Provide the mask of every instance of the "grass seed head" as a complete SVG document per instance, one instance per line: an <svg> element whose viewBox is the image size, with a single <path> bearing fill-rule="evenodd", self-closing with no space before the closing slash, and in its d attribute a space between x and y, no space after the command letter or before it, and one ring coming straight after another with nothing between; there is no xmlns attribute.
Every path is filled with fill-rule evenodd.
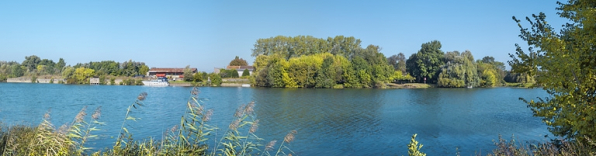
<svg viewBox="0 0 596 156"><path fill-rule="evenodd" d="M259 120L258 119L254 121L251 125L251 127L249 131L251 133L255 133L258 128L258 124Z"/></svg>
<svg viewBox="0 0 596 156"><path fill-rule="evenodd" d="M246 106L244 110L245 114L251 114L254 110L254 106L255 106L254 102L249 103L247 106Z"/></svg>
<svg viewBox="0 0 596 156"><path fill-rule="evenodd" d="M274 140L270 141L265 147L266 152L267 151L271 151L275 145L277 141L278 140Z"/></svg>
<svg viewBox="0 0 596 156"><path fill-rule="evenodd" d="M296 130L292 130L291 132L287 134L284 138L284 141L288 143L292 142L294 140L294 136L297 132Z"/></svg>
<svg viewBox="0 0 596 156"><path fill-rule="evenodd" d="M209 121L210 120L212 115L213 115L213 111L214 110L210 109L205 114L202 119L204 122Z"/></svg>
<svg viewBox="0 0 596 156"><path fill-rule="evenodd" d="M82 108L76 116L75 118L75 122L81 122L83 121L85 116L87 115L86 110L87 106L86 106Z"/></svg>
<svg viewBox="0 0 596 156"><path fill-rule="evenodd" d="M147 95L147 93L146 92L142 92L142 94L141 92L137 98L140 102L141 101L145 100L145 99Z"/></svg>
<svg viewBox="0 0 596 156"><path fill-rule="evenodd" d="M235 120L229 125L229 129L233 130L237 130L238 127L240 123L240 119L239 118Z"/></svg>
<svg viewBox="0 0 596 156"><path fill-rule="evenodd" d="M99 106L99 108L98 106L92 115L92 117L94 120L98 120L100 118L101 114L101 106Z"/></svg>
<svg viewBox="0 0 596 156"><path fill-rule="evenodd" d="M244 105L242 105L236 109L236 111L234 115L236 117L240 117L244 115L244 108L247 106L243 104Z"/></svg>

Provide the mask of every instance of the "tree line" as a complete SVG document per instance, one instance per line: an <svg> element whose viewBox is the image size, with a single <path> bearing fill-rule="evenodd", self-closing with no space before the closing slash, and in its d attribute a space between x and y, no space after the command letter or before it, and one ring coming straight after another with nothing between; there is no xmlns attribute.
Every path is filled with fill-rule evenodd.
<svg viewBox="0 0 596 156"><path fill-rule="evenodd" d="M370 45L365 48L360 47L361 40L353 37L336 36L325 39L308 36L299 36L293 37L277 36L257 40L252 51L252 56L256 57L254 64L256 70L251 79L255 86L268 87L307 88L361 88L384 87L386 83L402 81L410 81L432 83L440 87L454 88L469 87L486 87L503 86L507 82L531 82L531 78L526 75L522 75L506 71L503 62L495 61L493 57L487 56L479 60L475 60L471 52L467 50L463 52L455 51L444 53L440 41L433 41L422 44L420 50L406 59L405 55L401 53L387 57L381 52L381 47L374 45Z"/></svg>
<svg viewBox="0 0 596 156"><path fill-rule="evenodd" d="M6 81L7 78L13 78L25 76L33 78L44 75L51 76L61 76L69 84L84 84L89 83L89 77L98 77L107 82L106 76L119 77L117 76L128 77L133 77L139 75L143 75L149 71L149 67L143 62L136 62L131 60L120 63L113 61L106 61L83 63L78 63L73 66L67 65L64 59L60 58L58 62L48 59L42 59L35 55L26 56L24 61L21 63L13 61L8 62L6 61L0 61L0 81ZM138 84L138 82L131 83L129 84Z"/></svg>

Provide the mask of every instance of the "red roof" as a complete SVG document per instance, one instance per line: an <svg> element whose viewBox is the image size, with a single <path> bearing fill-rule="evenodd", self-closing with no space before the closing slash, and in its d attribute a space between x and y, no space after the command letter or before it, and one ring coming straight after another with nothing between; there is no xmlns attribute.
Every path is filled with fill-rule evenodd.
<svg viewBox="0 0 596 156"><path fill-rule="evenodd" d="M186 68L152 68L148 71L151 72L177 72L181 73L185 71L183 70ZM197 68L190 68L191 70L191 72L197 72Z"/></svg>

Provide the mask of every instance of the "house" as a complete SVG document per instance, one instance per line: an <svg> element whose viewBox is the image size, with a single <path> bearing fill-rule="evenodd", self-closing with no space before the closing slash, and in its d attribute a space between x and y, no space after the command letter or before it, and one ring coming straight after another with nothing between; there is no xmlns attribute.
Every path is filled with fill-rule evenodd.
<svg viewBox="0 0 596 156"><path fill-rule="evenodd" d="M150 77L154 78L161 77L166 77L174 79L183 78L184 78L184 69L186 68L157 68L153 67L147 72L147 76ZM194 74L197 72L197 68L190 68L190 69L193 75Z"/></svg>
<svg viewBox="0 0 596 156"><path fill-rule="evenodd" d="M252 66L227 66L227 69L225 70L230 70L235 69L238 73L239 76L242 76L243 71L246 69L248 69L250 75L252 75L255 68Z"/></svg>

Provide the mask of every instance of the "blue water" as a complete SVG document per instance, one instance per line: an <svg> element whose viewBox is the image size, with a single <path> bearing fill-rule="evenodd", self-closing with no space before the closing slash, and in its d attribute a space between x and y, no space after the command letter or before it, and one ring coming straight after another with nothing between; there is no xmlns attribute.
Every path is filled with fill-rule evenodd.
<svg viewBox="0 0 596 156"><path fill-rule="evenodd" d="M522 102L518 100L519 97L530 98L547 96L546 92L538 89L503 88L451 89L346 89L341 90L325 89L291 89L202 87L200 91L199 98L206 107L214 110L214 115L209 123L225 130L232 121L235 108L252 101L256 103L255 111L261 123L256 134L265 139L262 144L275 139L279 143L290 130L297 130L296 139L288 145L298 155L407 155L407 146L413 134L418 134L417 140L424 145L422 151L430 155L455 155L458 151L463 155L487 152L494 148L492 140L497 140L499 133L508 140L513 134L516 140L538 142L545 141L544 135L551 135L539 118L533 117L530 109ZM151 137L160 140L165 131L180 122L180 118L184 113L192 88L188 87L101 86L48 84L26 84L0 83L0 120L6 125L22 124L37 125L42 121L43 114L50 110L52 124L57 127L72 122L77 113L86 105L89 118L95 108L101 106L102 115L100 121L107 123L98 133L101 137L90 142L89 146L99 148L111 147L118 134L128 106L134 102L139 93L147 91L148 95L144 102L145 106L135 110L131 115L142 119L135 122L128 121L126 125L136 140ZM219 138L223 132L218 132Z"/></svg>

